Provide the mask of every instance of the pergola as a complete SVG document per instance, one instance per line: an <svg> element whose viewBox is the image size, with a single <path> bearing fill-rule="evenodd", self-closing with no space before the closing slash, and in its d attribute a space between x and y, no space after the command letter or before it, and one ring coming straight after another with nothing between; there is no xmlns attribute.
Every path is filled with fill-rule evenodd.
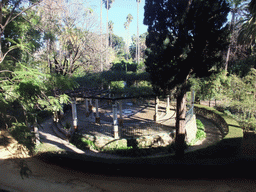
<svg viewBox="0 0 256 192"><path fill-rule="evenodd" d="M118 140L119 136L118 125L123 125L122 104L122 100L141 98L155 98L155 110L154 121L157 122L159 117L158 115L159 99L158 97L152 94L153 95L143 95L135 96L131 93L123 93L121 96L117 94L115 95L111 94L110 90L97 89L83 88L78 88L72 91L66 91L65 94L67 94L71 99L72 112L73 124L74 130L78 130L77 129L78 118L77 120L76 98L83 98L85 101L86 111L84 116L89 117L90 111L91 113L93 107L92 100L95 100L96 116L95 120L96 122L94 123L100 123L99 108L99 100L107 100L112 103L113 120L114 138ZM170 111L170 97L171 96L167 95L166 102L166 113L167 115ZM118 119L118 115L117 111L118 105L119 103L119 122Z"/></svg>

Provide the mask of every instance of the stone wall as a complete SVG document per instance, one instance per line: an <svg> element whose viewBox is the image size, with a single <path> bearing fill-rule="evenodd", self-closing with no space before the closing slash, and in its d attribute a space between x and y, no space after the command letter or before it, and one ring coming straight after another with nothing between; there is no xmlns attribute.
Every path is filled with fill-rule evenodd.
<svg viewBox="0 0 256 192"><path fill-rule="evenodd" d="M143 136L136 138L129 138L115 139L111 137L105 137L95 136L84 134L83 133L83 137L87 140L93 141L96 147L104 149L108 149L112 148L112 149L125 147L134 146L142 148L155 147L160 147L160 146L164 147L169 145L173 143L174 142L174 138L168 133L160 133L156 135L144 136Z"/></svg>

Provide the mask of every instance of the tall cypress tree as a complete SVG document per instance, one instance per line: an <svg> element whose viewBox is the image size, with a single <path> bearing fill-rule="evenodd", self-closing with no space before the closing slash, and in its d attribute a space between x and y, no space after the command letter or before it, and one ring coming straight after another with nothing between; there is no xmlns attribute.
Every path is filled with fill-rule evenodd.
<svg viewBox="0 0 256 192"><path fill-rule="evenodd" d="M214 1L208 0L146 0L144 24L148 25L148 34L146 43L148 48L146 52L146 69L150 74L154 89L157 95L166 94L172 89L177 88L177 101L176 138L176 155L181 158L184 154L185 132L186 94L189 89L187 81L191 75L202 77L210 75L216 69L223 64L222 56L221 52L227 49L228 43L228 25L225 26L229 9L227 2L224 0L216 0Z"/></svg>

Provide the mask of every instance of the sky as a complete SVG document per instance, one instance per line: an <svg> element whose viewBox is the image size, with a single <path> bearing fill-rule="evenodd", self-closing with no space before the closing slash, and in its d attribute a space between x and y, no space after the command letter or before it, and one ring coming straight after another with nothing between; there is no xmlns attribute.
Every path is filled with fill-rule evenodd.
<svg viewBox="0 0 256 192"><path fill-rule="evenodd" d="M132 34L137 34L137 4L136 0L115 0L115 1L112 5L112 6L109 10L109 21L112 20L114 24L113 33L124 38L124 40L127 35L127 32L124 27L124 23L126 22L126 18L129 13L133 16L133 20L130 25L130 36L134 35ZM147 32L147 26L143 24L144 14L144 10L145 0L141 0L139 8L139 33L140 35L146 32ZM100 23L100 0L94 0L90 3L92 8L95 11L98 16L98 18ZM103 7L102 20L103 20L104 32L106 32L107 11L106 10L105 6L103 3Z"/></svg>

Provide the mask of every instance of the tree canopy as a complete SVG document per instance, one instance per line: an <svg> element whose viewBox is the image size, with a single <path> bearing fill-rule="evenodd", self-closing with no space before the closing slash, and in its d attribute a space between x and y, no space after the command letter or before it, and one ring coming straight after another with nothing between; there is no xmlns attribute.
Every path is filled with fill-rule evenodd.
<svg viewBox="0 0 256 192"><path fill-rule="evenodd" d="M189 1L167 0L169 1L159 0L146 0L144 24L149 26L148 30L149 34L147 37L146 43L148 48L146 52L147 57L146 62L147 70L151 75L152 82L155 86L158 92L172 89L176 86L183 83L188 77L190 75L194 74L198 76L207 76L214 66L220 66L222 63L222 57L221 52L227 48L228 42L228 26L225 24L227 20L227 15L229 11L229 7L225 0L211 1L210 0L204 1L199 0Z"/></svg>

